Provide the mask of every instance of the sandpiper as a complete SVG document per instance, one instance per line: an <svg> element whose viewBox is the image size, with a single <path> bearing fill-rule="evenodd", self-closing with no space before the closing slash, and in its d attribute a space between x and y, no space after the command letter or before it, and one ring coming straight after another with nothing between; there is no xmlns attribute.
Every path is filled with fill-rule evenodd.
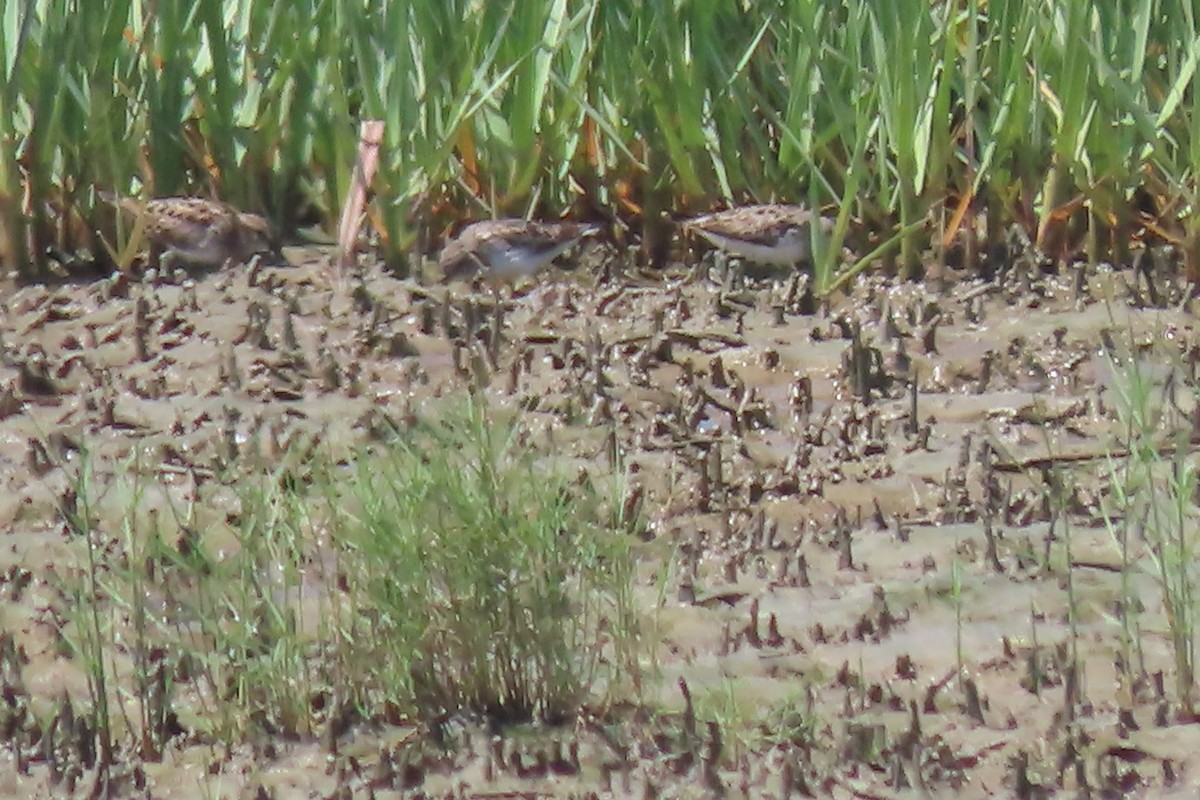
<svg viewBox="0 0 1200 800"><path fill-rule="evenodd" d="M811 225L816 221L822 234L827 236L832 232L833 220L816 215L805 207L792 205L770 204L740 207L697 217L682 223L685 228L696 232L717 247L731 255L765 266L797 267L811 256Z"/></svg>
<svg viewBox="0 0 1200 800"><path fill-rule="evenodd" d="M504 283L513 283L525 276L531 276L552 264L557 257L567 251L583 238L599 232L598 226L566 222L549 223L514 219L499 219L472 223L446 244L440 255L439 262L445 281L466 280L481 276L494 287Z"/></svg>
<svg viewBox="0 0 1200 800"><path fill-rule="evenodd" d="M267 221L259 215L242 212L221 202L193 197L168 197L143 201L133 198L119 198L107 193L101 193L101 197L134 217L145 215L145 232L151 263L174 264L203 268L212 268L231 263L244 263L256 254L272 250Z"/></svg>

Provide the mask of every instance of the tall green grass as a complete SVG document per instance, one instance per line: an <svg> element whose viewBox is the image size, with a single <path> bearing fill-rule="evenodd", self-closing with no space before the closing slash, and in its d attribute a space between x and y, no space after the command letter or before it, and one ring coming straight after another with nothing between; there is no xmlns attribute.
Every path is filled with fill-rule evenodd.
<svg viewBox="0 0 1200 800"><path fill-rule="evenodd" d="M1017 220L1059 256L1088 245L1093 259L1123 252L1133 228L1133 195L1189 253L1199 224L1195 210L1197 20L1190 2L1051 0L1037 4L1011 0L784 1L716 5L698 0L652 3L534 0L507 6L464 0L436 3L392 2L204 0L169 3L11 0L0 15L0 238L5 263L27 271L45 244L86 244L92 188L212 194L269 214L286 228L301 211L332 226L351 177L358 120L369 117L387 122L373 214L389 255L396 258L412 243L414 226L461 215L583 212L625 218L637 226L664 210L695 210L722 203L777 199L843 209L882 241L901 229L897 268L911 275L925 246L972 224L971 214L986 212L990 231ZM941 204L970 214L929 214Z"/></svg>

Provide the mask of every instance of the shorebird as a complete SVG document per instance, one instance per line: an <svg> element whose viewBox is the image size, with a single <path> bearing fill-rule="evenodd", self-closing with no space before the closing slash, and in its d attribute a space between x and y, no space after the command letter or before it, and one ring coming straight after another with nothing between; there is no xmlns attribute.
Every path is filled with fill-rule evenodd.
<svg viewBox="0 0 1200 800"><path fill-rule="evenodd" d="M552 264L557 257L567 251L583 238L599 232L598 226L566 222L549 223L514 219L499 219L472 223L446 244L438 258L444 281L467 280L480 276L495 288L502 283L514 283L522 277L531 276Z"/></svg>
<svg viewBox="0 0 1200 800"><path fill-rule="evenodd" d="M143 201L133 198L119 198L108 193L100 193L101 197L135 218L145 216L145 235L151 263L172 264L203 268L219 267L229 263L244 263L256 254L272 250L267 221L259 215L242 212L221 202L192 197L168 197Z"/></svg>
<svg viewBox="0 0 1200 800"><path fill-rule="evenodd" d="M811 257L811 228L815 220L822 235L828 236L833 230L833 220L819 216L801 206L773 204L747 206L701 216L682 222L684 228L696 232L717 247L731 255L764 266L797 267Z"/></svg>

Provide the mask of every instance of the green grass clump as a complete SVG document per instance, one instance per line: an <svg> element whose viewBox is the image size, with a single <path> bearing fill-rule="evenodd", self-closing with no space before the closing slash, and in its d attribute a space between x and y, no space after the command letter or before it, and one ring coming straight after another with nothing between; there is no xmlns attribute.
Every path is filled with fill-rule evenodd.
<svg viewBox="0 0 1200 800"><path fill-rule="evenodd" d="M418 723L433 727L462 712L503 724L527 721L563 722L587 706L598 707L629 684L637 669L635 616L631 600L633 565L617 503L590 478L570 479L519 441L519 431L473 403L469 410L421 423L348 460L288 458L272 471L221 477L205 486L180 487L149 478L135 464L109 482L94 476L85 462L65 519L88 554L62 588L70 620L63 643L88 676L92 724L107 762L117 761L124 745L145 757L160 757L174 737L231 744L264 734L292 738L339 732L355 720Z"/></svg>
<svg viewBox="0 0 1200 800"><path fill-rule="evenodd" d="M627 590L633 570L625 539L610 520L603 495L587 482L570 481L518 441L518 427L500 424L473 404L470 412L410 431L380 458L362 461L355 485L359 507L352 516L351 587L369 603L372 613L367 642L380 683L407 685L427 717L470 708L503 720L562 720L576 711L600 678L605 686L637 666L624 658L633 634Z"/></svg>

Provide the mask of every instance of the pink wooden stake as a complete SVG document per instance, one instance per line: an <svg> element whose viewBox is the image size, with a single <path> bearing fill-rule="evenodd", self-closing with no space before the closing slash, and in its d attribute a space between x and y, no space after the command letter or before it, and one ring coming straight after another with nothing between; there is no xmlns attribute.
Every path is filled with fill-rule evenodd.
<svg viewBox="0 0 1200 800"><path fill-rule="evenodd" d="M366 197L366 190L373 178L378 164L379 148L383 137L384 123L379 120L367 120L360 123L360 138L357 159L352 176L352 181L344 204L339 226L336 266L339 274L344 274L353 261L355 242L363 219Z"/></svg>

